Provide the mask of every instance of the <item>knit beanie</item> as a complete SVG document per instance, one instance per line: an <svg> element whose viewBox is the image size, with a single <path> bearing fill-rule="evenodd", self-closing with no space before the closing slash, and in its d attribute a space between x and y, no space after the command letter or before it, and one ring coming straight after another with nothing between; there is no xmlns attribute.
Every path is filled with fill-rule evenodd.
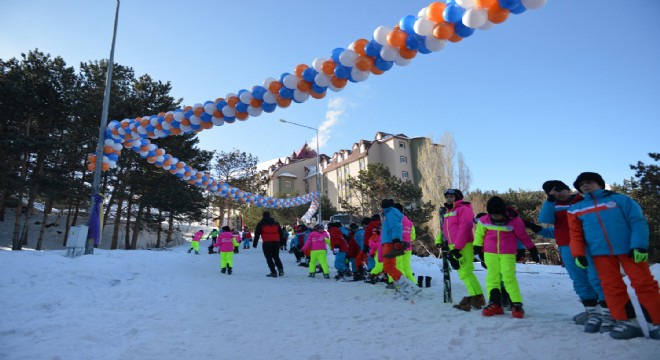
<svg viewBox="0 0 660 360"><path fill-rule="evenodd" d="M462 200L464 197L461 191L457 189L446 189L443 194L446 198L447 195L453 195L455 196L455 200Z"/></svg>
<svg viewBox="0 0 660 360"><path fill-rule="evenodd" d="M385 209L386 208L393 207L394 205L395 204L393 199L383 199L381 203L381 208Z"/></svg>
<svg viewBox="0 0 660 360"><path fill-rule="evenodd" d="M489 199L486 206L488 214L498 214L505 215L506 213L506 204L505 202L502 198L497 196L494 196L490 199Z"/></svg>
<svg viewBox="0 0 660 360"><path fill-rule="evenodd" d="M554 189L557 191L566 190L570 190L570 187L563 182L559 180L550 180L543 183L542 187L545 193L548 194Z"/></svg>
<svg viewBox="0 0 660 360"><path fill-rule="evenodd" d="M590 180L596 182L600 187L604 189L605 187L605 183L603 179L600 174L593 172L584 172L580 174L579 174L573 185L581 194L582 192L580 189L580 183L583 181Z"/></svg>

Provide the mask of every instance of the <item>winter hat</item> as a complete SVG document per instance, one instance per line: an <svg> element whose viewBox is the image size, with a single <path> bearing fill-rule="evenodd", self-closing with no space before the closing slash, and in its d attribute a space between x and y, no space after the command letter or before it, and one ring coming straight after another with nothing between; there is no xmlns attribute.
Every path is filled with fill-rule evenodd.
<svg viewBox="0 0 660 360"><path fill-rule="evenodd" d="M270 216L270 212L266 211L264 211L263 214L263 218L271 217Z"/></svg>
<svg viewBox="0 0 660 360"><path fill-rule="evenodd" d="M359 226L355 223L351 223L349 226L349 227L351 230L355 230L359 229Z"/></svg>
<svg viewBox="0 0 660 360"><path fill-rule="evenodd" d="M488 214L498 214L505 215L506 213L506 204L504 200L500 197L496 196L493 196L492 198L488 200L487 205L487 210Z"/></svg>
<svg viewBox="0 0 660 360"><path fill-rule="evenodd" d="M220 229L224 232L230 232L231 230L229 226L224 226Z"/></svg>
<svg viewBox="0 0 660 360"><path fill-rule="evenodd" d="M462 200L464 197L461 191L457 189L446 189L443 194L446 198L447 195L453 195L455 196L455 200Z"/></svg>
<svg viewBox="0 0 660 360"><path fill-rule="evenodd" d="M581 194L582 192L580 189L580 183L583 181L590 180L596 182L600 187L604 189L605 187L605 183L603 179L600 174L593 172L584 172L580 174L579 174L573 185Z"/></svg>
<svg viewBox="0 0 660 360"><path fill-rule="evenodd" d="M402 204L398 203L396 203L395 202L394 207L397 209L402 213L403 213L403 208Z"/></svg>
<svg viewBox="0 0 660 360"><path fill-rule="evenodd" d="M394 205L395 204L393 199L383 199L381 203L381 208L385 209L386 208L393 207Z"/></svg>
<svg viewBox="0 0 660 360"><path fill-rule="evenodd" d="M569 186L567 185L563 182L559 180L550 180L543 183L542 187L545 193L548 194L554 189L557 191L566 190L570 190Z"/></svg>

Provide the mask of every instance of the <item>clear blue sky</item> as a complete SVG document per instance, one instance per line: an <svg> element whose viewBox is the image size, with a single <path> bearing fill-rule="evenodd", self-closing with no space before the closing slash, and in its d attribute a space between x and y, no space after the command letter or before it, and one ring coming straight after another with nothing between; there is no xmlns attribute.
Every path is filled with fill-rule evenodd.
<svg viewBox="0 0 660 360"><path fill-rule="evenodd" d="M376 131L437 138L450 131L472 172L472 190L540 189L543 180L559 178L570 184L581 171L599 171L608 183L619 183L635 174L628 166L640 160L649 163L648 152L660 152L660 1L549 0L545 7L515 16L487 31L480 31L458 43L448 43L442 51L418 56L406 67L398 67L360 83L349 83L342 91L284 109L200 132L202 149L230 151L235 148L266 160L287 155L315 137L314 131L278 122L280 118L322 129L321 152L329 155L362 139L372 140ZM122 0L114 61L159 80L172 82L172 95L189 106L262 84L264 79L293 71L297 64L311 64L315 57L329 57L333 48L346 47L357 38L371 38L374 28L395 25L404 15L415 15L431 1L336 0L329 2L295 0L281 1L254 0L249 2ZM0 5L0 58L7 60L35 48L65 60L70 66L109 57L116 0L3 0Z"/></svg>

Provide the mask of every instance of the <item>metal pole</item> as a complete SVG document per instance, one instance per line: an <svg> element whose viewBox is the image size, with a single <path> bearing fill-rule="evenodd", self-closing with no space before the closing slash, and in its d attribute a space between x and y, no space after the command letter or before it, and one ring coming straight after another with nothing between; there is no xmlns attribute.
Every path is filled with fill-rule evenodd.
<svg viewBox="0 0 660 360"><path fill-rule="evenodd" d="M89 215L91 216L92 210L95 205L95 196L99 191L102 167L102 159L105 136L105 129L107 125L109 103L114 59L114 52L116 35L118 23L118 17L120 5L120 0L117 0L113 34L110 55L107 66L107 73L105 90L102 111L102 115L100 123L98 140L96 152L96 164L92 187L92 195ZM85 250L85 255L94 253L93 239L87 239Z"/></svg>
<svg viewBox="0 0 660 360"><path fill-rule="evenodd" d="M287 123L314 130L316 131L316 143L317 141L316 147L317 159L316 170L317 190L319 193L319 197L318 218L317 223L322 225L322 210L321 201L323 194L323 186L322 175L320 165L319 137L318 132L318 128L315 128L282 119L278 120L283 123Z"/></svg>

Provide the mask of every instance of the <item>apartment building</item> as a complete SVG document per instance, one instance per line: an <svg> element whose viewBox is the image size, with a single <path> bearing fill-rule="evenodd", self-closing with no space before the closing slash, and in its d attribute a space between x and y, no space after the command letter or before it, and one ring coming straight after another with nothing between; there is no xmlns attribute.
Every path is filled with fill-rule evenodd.
<svg viewBox="0 0 660 360"><path fill-rule="evenodd" d="M403 134L391 134L383 132L377 132L372 140L361 140L353 144L351 149L343 149L336 152L331 156L321 155L320 164L323 175L323 193L340 212L339 198L351 201L350 194L346 180L351 176L357 176L360 170L366 169L369 164L379 163L390 169L391 174L404 181L411 181L417 186L419 182L421 174L418 166L417 149L422 145L432 140L424 137L411 138ZM304 194L318 190L316 184L316 153L306 143L302 148L283 160L279 160L268 168L269 183L268 190L268 196L275 196L279 194Z"/></svg>

